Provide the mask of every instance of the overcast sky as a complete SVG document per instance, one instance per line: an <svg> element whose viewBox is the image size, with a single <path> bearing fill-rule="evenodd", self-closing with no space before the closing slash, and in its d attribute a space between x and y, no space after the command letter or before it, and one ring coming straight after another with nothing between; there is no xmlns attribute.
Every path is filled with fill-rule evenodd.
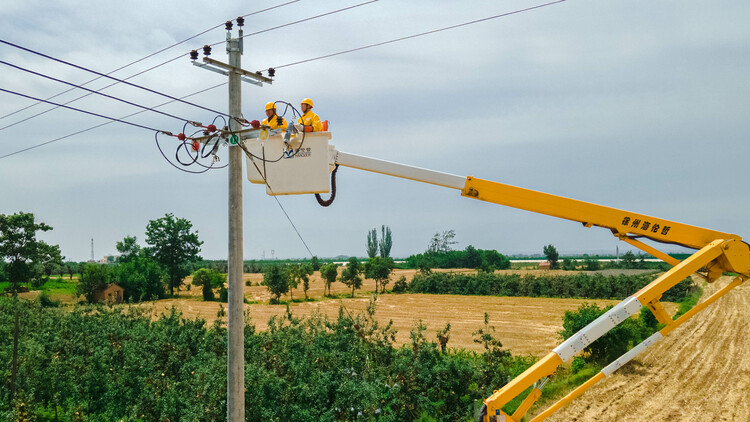
<svg viewBox="0 0 750 422"><path fill-rule="evenodd" d="M405 41L280 69L272 86L242 85L244 117L261 119L266 101L314 99L316 112L329 122L336 149L460 175L484 178L726 232L750 236L746 160L750 154L750 24L750 3L737 1L571 0L555 5ZM204 242L201 255L209 259L227 258L227 169L194 175L177 171L160 156L150 131L115 123L0 160L0 213L31 212L54 228L42 238L59 246L68 260L88 260L93 237L96 257L116 253L115 242L133 234L143 246L147 222L170 213L190 220ZM630 249L607 230L460 197L458 191L341 167L336 201L330 208L319 207L312 195L279 198L315 256L364 255L367 230L387 224L393 231L393 256L401 257L424 251L433 233L454 229L459 249L471 245L508 254L541 253L543 245L554 244L561 253L612 252ZM108 72L225 21L284 1L242 2L148 1L111 2L30 0L0 2L0 38L99 71ZM504 13L544 3L540 1L382 1L245 39L242 67L254 71ZM274 199L260 185L244 184L244 257L252 259L310 257ZM61 108L0 131L0 156L99 124L105 120ZM192 66L186 57L130 80L173 96L182 96L224 82L227 78ZM351 0L301 1L247 18L245 32L254 32L358 3ZM92 75L0 44L0 59L75 83L91 80ZM46 98L68 88L0 64L0 88ZM226 30L220 28L114 74L121 79L204 45L225 40ZM70 105L119 118L139 109L92 95ZM104 92L150 107L168 100L120 84ZM179 133L182 123L164 116L145 112L128 120L151 127ZM227 111L227 88L223 86L189 99L214 110ZM171 104L162 111L207 123L216 115L187 105ZM0 117L34 102L0 92ZM51 107L39 105L0 120L1 128ZM211 57L226 62L225 48L218 44ZM76 90L52 101L70 100L83 93ZM171 157L176 141L163 138ZM97 89L111 82L102 79L87 86Z"/></svg>

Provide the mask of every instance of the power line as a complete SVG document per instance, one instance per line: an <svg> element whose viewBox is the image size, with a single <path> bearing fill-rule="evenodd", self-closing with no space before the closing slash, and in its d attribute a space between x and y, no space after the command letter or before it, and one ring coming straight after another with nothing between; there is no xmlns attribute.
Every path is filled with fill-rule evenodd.
<svg viewBox="0 0 750 422"><path fill-rule="evenodd" d="M242 39L243 38L260 34L267 32L301 23L337 13L355 8L369 4L379 1L380 0L371 0L362 3L324 13L284 24L269 28L255 32L243 35ZM221 41L208 45L213 46L223 43L225 41Z"/></svg>
<svg viewBox="0 0 750 422"><path fill-rule="evenodd" d="M273 67L274 69L278 69L318 60L353 52L363 50L396 42L414 38L469 25L503 17L528 11L564 2L567 0L558 0L555 1L527 8L501 14L472 21L446 27L429 31L394 39L347 50L316 57Z"/></svg>
<svg viewBox="0 0 750 422"><path fill-rule="evenodd" d="M252 154L240 143L240 146L263 179L265 184L271 192L271 196L274 198L294 230L305 247L312 258L314 256L303 237L277 197L273 192L273 190L266 179L265 172L262 172L258 166L253 159L254 155Z"/></svg>
<svg viewBox="0 0 750 422"><path fill-rule="evenodd" d="M366 2L314 16L285 24L244 35L243 38L267 32L318 18L354 8L378 1L379 0L371 0ZM139 62L206 33L212 30L220 27L225 24L219 24L200 33L151 54L145 57L125 65L106 74L109 75ZM148 68L121 80L126 81L184 57L188 54L184 53ZM53 107L51 108L2 127L0 127L1 131L35 118L54 110L59 107ZM269 10L300 1L301 0L294 0L282 4L248 14L242 16L243 18ZM42 102L38 102L1 117L0 120L41 103ZM62 104L67 105L93 94L91 91L90 93L77 97ZM95 91L100 92L121 82L119 79L115 79L116 81ZM48 100L76 89L72 88L47 98ZM97 76L97 77L81 84L82 86L106 76ZM226 41L222 41L209 45L214 46Z"/></svg>
<svg viewBox="0 0 750 422"><path fill-rule="evenodd" d="M164 131L135 123L130 122L89 111L80 109L73 107L67 106L24 94L18 92L0 88L0 91L12 94L34 100L43 102L86 114L87 114L130 125L141 128L153 131L160 132L171 135L172 132Z"/></svg>
<svg viewBox="0 0 750 422"><path fill-rule="evenodd" d="M63 140L82 133L113 123L113 121L111 120L106 122L66 135L19 150L0 156L1 159L8 157L30 150ZM184 96L181 98L187 98L228 84L225 82ZM146 112L143 110L121 117L120 119L124 119ZM151 108L158 108L173 103L174 101L168 101Z"/></svg>
<svg viewBox="0 0 750 422"><path fill-rule="evenodd" d="M137 88L189 105L217 114L223 115L232 118L228 114L189 102L180 99L154 90L143 86L139 85L92 70L45 54L4 40L0 39L0 43L8 45L40 56L66 65L111 79L130 86ZM46 102L50 104L57 104L39 99L37 100L40 101Z"/></svg>
<svg viewBox="0 0 750 422"><path fill-rule="evenodd" d="M53 107L46 110L12 123L0 128L1 131L27 121L45 114L59 108L57 107ZM181 55L134 74L128 77L123 79L124 81L128 80L176 60L181 58L186 55L181 53ZM88 93L61 104L66 105L87 97L94 93ZM119 83L120 82L114 82L95 91L100 92ZM74 90L74 87L56 95L46 99L48 100L64 93ZM97 77L81 85L82 86L88 83L101 78L102 77ZM41 103L40 101L25 108L33 107L33 105Z"/></svg>
<svg viewBox="0 0 750 422"><path fill-rule="evenodd" d="M0 63L19 70L54 81L72 86L75 88L81 89L89 92L95 94L143 109L146 111L150 111L169 117L185 122L193 123L191 120L179 117L169 113L164 112L122 99L111 95L89 89L79 85L69 82L47 75L28 69L0 60Z"/></svg>
<svg viewBox="0 0 750 422"><path fill-rule="evenodd" d="M223 23L207 29L183 40L161 49L148 55L122 66L107 73L109 75L117 72L145 60L163 52L205 34L224 25ZM281 4L263 9L243 15L242 18L254 15L294 3L301 0L293 0ZM37 102L0 117L0 120L18 113L42 103L43 102ZM71 88L47 98L47 101L71 91L76 88ZM148 71L165 64L178 59L184 56L184 54L177 57L145 71ZM102 78L102 76L97 77L85 82L80 85L86 85L97 80ZM125 79L126 80L145 72L144 71ZM108 85L100 90L108 88L113 85ZM41 113L31 117L35 117L44 113Z"/></svg>

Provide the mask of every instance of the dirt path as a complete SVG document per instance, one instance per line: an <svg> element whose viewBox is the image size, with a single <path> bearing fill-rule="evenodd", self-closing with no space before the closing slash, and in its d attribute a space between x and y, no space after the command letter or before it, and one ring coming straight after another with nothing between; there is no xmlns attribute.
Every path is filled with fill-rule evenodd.
<svg viewBox="0 0 750 422"><path fill-rule="evenodd" d="M634 421L638 420L669 421L713 420L720 421L750 421L750 318L750 285L746 282L694 317L610 378L602 381L576 400L547 420L552 421ZM707 295L729 282L731 278L725 277L705 289Z"/></svg>

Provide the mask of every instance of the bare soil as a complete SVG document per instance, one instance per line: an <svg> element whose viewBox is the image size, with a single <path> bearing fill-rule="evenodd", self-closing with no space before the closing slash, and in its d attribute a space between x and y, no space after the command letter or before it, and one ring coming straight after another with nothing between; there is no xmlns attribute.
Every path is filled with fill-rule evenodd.
<svg viewBox="0 0 750 422"><path fill-rule="evenodd" d="M612 376L600 382L580 397L548 419L550 421L684 421L703 420L726 421L750 421L750 309L750 285L745 283L702 311ZM728 283L732 278L725 277L705 288L704 298Z"/></svg>
<svg viewBox="0 0 750 422"><path fill-rule="evenodd" d="M436 341L436 332L450 323L451 329L448 347L462 348L481 351L481 346L473 341L473 333L484 326L484 312L489 313L490 325L495 327L495 335L513 354L541 356L549 352L560 343L558 332L562 330L562 318L565 311L576 310L585 300L571 299L478 296L418 294L386 294L378 296L376 316L381 324L387 324L391 319L398 332L396 340L399 345L409 342L409 332L421 319L428 328L426 335L429 340ZM316 301L288 303L294 316L307 316L316 311L335 319L342 305L351 313L364 311L375 287L373 280L366 280L362 289L355 292L355 298L349 298L352 290L338 282L333 285L333 294L340 298L334 299L323 298L323 280L316 272L311 281L308 296ZM244 279L254 285L243 287L246 300L259 303L245 305L245 311L259 330L266 330L269 317L285 315L287 305L269 305L270 295L266 287L257 285L262 279L262 274L245 274ZM188 318L199 317L213 323L223 303L202 301L200 288L196 286L187 291L183 291L180 298L161 300L156 303L156 314L160 314L175 306ZM403 275L410 281L417 270L396 270L391 278L391 284ZM503 273L542 274L566 273L563 271L525 270L508 270ZM611 300L587 300L602 306L618 303ZM292 293L295 299L304 298L304 293L301 286ZM667 304L669 310L674 313L675 305ZM474 272L474 270L451 270L455 272ZM288 300L288 296L284 296L281 301Z"/></svg>

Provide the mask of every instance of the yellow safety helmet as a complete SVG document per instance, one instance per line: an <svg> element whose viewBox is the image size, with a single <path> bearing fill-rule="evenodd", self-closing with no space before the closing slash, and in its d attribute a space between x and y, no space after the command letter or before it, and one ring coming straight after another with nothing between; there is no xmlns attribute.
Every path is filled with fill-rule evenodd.
<svg viewBox="0 0 750 422"><path fill-rule="evenodd" d="M311 107L313 107L313 102L310 98L306 98L302 100L301 104L306 104L310 106Z"/></svg>
<svg viewBox="0 0 750 422"><path fill-rule="evenodd" d="M266 111L271 109L275 109L275 103L273 102L268 102L265 107L265 109Z"/></svg>

